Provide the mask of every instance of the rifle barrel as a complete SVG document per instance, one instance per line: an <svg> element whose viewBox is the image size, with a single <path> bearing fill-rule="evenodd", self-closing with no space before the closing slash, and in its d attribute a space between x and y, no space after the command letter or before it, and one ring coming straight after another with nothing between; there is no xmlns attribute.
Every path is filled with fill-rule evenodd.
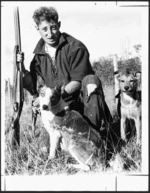
<svg viewBox="0 0 150 193"><path fill-rule="evenodd" d="M14 21L15 35L15 42L18 47L18 51L21 52L21 40L20 25L19 11L18 7L15 7L14 12Z"/></svg>

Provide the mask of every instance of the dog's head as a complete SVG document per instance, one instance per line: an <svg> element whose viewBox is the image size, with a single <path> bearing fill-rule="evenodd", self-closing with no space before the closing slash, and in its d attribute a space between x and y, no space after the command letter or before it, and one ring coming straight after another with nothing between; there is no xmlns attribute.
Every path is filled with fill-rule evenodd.
<svg viewBox="0 0 150 193"><path fill-rule="evenodd" d="M46 86L43 86L39 91L40 107L41 105L42 110L52 110L52 107L53 109L56 105L60 103L61 97L61 93L56 88L52 89Z"/></svg>
<svg viewBox="0 0 150 193"><path fill-rule="evenodd" d="M41 110L45 110L54 112L54 114L56 114L66 109L67 108L66 103L62 100L61 93L62 87L58 86L57 86L53 89L52 89L48 87L47 87L45 83L41 77L38 77L37 86L37 90L39 94L40 106Z"/></svg>
<svg viewBox="0 0 150 193"><path fill-rule="evenodd" d="M139 72L131 72L127 70L126 72L119 73L117 77L118 81L119 79L120 89L121 91L126 93L130 93L136 91L138 87L139 82L141 77L141 73Z"/></svg>

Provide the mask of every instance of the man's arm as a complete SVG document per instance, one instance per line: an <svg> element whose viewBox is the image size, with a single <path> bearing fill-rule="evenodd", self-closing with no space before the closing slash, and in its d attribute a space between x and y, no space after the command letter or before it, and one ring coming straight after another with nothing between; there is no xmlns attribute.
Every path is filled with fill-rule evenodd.
<svg viewBox="0 0 150 193"><path fill-rule="evenodd" d="M91 74L93 73L91 65L89 59L89 55L88 51L85 47L81 46L81 48L79 45L79 47L71 52L70 61L70 65L71 69L70 74L71 80L66 86L65 84L65 88L62 89L62 98L64 99L70 97L71 94L73 98L74 97L75 97L80 93L81 85L82 80L86 75Z"/></svg>
<svg viewBox="0 0 150 193"><path fill-rule="evenodd" d="M94 74L94 72L91 65L89 58L89 54L87 49L82 47L80 48L78 48L71 53L70 62L71 69L70 73L71 81L79 81L81 82L85 76L89 75L90 74Z"/></svg>
<svg viewBox="0 0 150 193"><path fill-rule="evenodd" d="M22 64L23 81L23 88L27 90L29 92L30 92L31 95L35 95L36 93L36 91L34 87L33 80L31 74L28 70L25 69L24 62L24 53L22 52L20 53L18 53L17 56L17 62L21 62Z"/></svg>

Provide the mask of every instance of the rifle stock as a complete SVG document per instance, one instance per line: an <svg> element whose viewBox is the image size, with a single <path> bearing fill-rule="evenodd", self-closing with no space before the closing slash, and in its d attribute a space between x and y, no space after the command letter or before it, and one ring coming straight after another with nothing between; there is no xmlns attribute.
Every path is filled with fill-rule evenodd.
<svg viewBox="0 0 150 193"><path fill-rule="evenodd" d="M13 83L13 87L14 91L13 96L14 94L13 101L14 101L13 108L12 128L12 132L11 143L12 148L13 148L17 145L20 145L20 126L19 122L22 110L24 100L23 83L23 79L22 64L21 62L17 62L17 53L21 52L21 39L20 28L19 13L19 9L17 6L14 10L14 19L15 35L15 39L14 56L14 60Z"/></svg>

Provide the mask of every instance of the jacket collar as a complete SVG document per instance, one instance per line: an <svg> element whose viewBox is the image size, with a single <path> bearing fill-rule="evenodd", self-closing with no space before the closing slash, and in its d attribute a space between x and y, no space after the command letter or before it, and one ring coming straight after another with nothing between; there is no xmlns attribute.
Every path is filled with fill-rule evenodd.
<svg viewBox="0 0 150 193"><path fill-rule="evenodd" d="M38 54L46 54L45 49L45 43L43 39L41 38L38 42L35 48L33 53ZM65 34L63 33L62 32L59 39L59 43L57 49L59 49L67 40L65 38Z"/></svg>

